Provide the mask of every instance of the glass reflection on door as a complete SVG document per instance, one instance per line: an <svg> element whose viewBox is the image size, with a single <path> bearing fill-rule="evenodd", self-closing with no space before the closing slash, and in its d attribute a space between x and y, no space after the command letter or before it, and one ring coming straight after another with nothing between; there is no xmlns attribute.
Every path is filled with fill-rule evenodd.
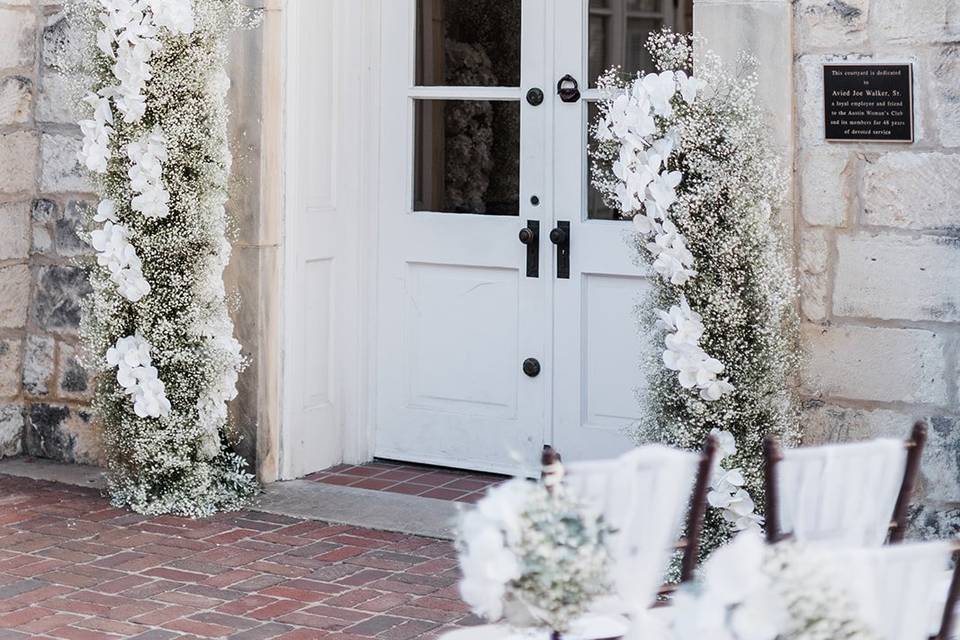
<svg viewBox="0 0 960 640"><path fill-rule="evenodd" d="M668 27L678 32L690 31L692 23L692 0L588 0L588 39L587 66L591 87L596 87L597 79L608 69L614 66L620 67L625 75L633 76L640 72L649 72L653 70L653 63L645 45L650 33ZM589 183L587 202L588 219L607 220L623 220L619 212L606 206L600 194L591 186L593 169L588 159L586 172ZM588 97L587 122L594 123L597 112L595 98ZM591 147L595 144L592 138L589 142Z"/></svg>

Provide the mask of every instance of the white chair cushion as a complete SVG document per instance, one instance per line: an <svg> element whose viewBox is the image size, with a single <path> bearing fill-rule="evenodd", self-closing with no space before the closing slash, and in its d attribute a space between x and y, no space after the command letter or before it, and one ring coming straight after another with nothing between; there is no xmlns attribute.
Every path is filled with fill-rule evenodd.
<svg viewBox="0 0 960 640"><path fill-rule="evenodd" d="M903 440L881 439L873 441L784 450L782 461L776 466L781 531L799 541L832 543L853 546L881 546L886 539L904 475L907 451Z"/></svg>
<svg viewBox="0 0 960 640"><path fill-rule="evenodd" d="M645 609L653 603L662 580L683 520L688 508L700 455L659 445L646 445L635 449L614 460L593 462L572 463L567 466L566 484L602 514L615 531L609 541L613 560L612 577L617 597L629 606L622 613Z"/></svg>

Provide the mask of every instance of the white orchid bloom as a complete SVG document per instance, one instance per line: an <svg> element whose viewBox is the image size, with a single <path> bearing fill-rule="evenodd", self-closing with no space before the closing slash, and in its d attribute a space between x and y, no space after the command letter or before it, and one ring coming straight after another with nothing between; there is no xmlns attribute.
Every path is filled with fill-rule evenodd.
<svg viewBox="0 0 960 640"><path fill-rule="evenodd" d="M700 79L688 75L681 70L676 72L676 79L678 83L681 96L687 104L692 104L701 90L707 86L706 82Z"/></svg>
<svg viewBox="0 0 960 640"><path fill-rule="evenodd" d="M646 74L641 81L648 97L655 114L668 119L672 115L673 111L671 102L677 91L677 85L675 75L670 71Z"/></svg>

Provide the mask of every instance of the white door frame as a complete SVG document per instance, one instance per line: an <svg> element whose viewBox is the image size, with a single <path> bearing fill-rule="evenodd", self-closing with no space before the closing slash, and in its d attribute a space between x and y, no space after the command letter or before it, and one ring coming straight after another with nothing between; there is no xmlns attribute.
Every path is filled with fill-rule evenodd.
<svg viewBox="0 0 960 640"><path fill-rule="evenodd" d="M283 190L282 209L267 195L260 196L267 224L282 216L283 234L276 249L282 266L275 270L269 260L260 265L262 285L282 291L282 319L260 323L265 331L278 331L280 335L259 336L263 345L281 344L281 353L268 355L279 361L280 394L270 392L275 380L259 382L266 405L259 415L280 415L280 425L260 425L258 447L260 460L279 459L277 470L260 475L264 481L293 478L337 463L366 461L371 457L377 392L374 372L377 328L376 290L377 202L376 189L355 189L356 198L348 198L351 174L375 185L378 178L379 127L355 127L349 133L363 132L358 139L308 138L310 114L316 116L315 103L328 105L340 120L331 121L333 126L352 118L353 123L379 123L379 40L382 5L398 0L267 0L268 11L282 12L282 51L265 51L265 56L280 56L284 77L284 96L264 96L264 116L281 109L284 126L282 161L264 160L262 194ZM792 9L790 0L695 0L695 32L706 36L714 49L732 61L740 48L756 54L760 62L759 97L772 118L770 125L789 169L793 167L794 115ZM331 374L322 389L310 388L310 362L299 338L306 335L303 307L306 251L314 251L310 259L339 263L330 295L320 307L330 320L324 365ZM346 179L333 200L314 189L316 157L327 157L326 174L338 169ZM319 211L331 224L309 225L309 213ZM339 164L348 142L356 148L349 163ZM319 410L325 419L313 423L310 414ZM273 308L261 305L261 314L273 314Z"/></svg>

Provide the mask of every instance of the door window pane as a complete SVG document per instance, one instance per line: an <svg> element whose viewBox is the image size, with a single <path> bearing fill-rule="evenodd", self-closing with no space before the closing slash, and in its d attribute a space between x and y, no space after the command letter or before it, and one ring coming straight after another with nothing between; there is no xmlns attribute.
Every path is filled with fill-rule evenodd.
<svg viewBox="0 0 960 640"><path fill-rule="evenodd" d="M520 107L518 101L415 100L416 129L414 211L422 211L500 215L519 215L520 151Z"/></svg>
<svg viewBox="0 0 960 640"><path fill-rule="evenodd" d="M667 26L679 31L686 27L686 19L678 19L677 5L686 6L690 0L589 0L588 18L589 22L588 37L588 64L591 86L596 86L597 77L612 66L619 66L628 75L633 75L639 71L653 71L652 61L645 45L650 33Z"/></svg>
<svg viewBox="0 0 960 640"><path fill-rule="evenodd" d="M601 194L593 187L593 177L594 173L592 163L588 152L588 157L586 162L587 168L587 218L593 220L622 220L624 219L620 214L619 210L612 209L604 204ZM595 123L598 113L598 108L596 102L590 101L588 105L587 115L589 124ZM589 139L588 150L592 151L596 146L596 142L592 135Z"/></svg>
<svg viewBox="0 0 960 640"><path fill-rule="evenodd" d="M520 72L521 0L417 0L417 51L416 84L420 86L520 86Z"/></svg>

